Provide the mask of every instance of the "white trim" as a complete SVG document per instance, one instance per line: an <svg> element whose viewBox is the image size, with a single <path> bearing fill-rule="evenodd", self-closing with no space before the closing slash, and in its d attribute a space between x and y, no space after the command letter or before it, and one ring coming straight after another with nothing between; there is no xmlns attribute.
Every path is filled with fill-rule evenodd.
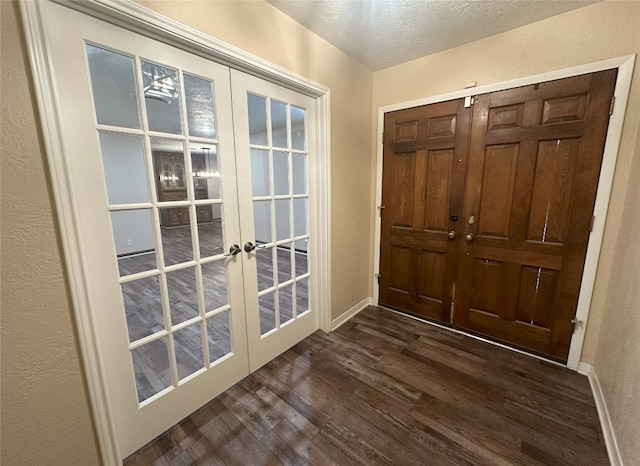
<svg viewBox="0 0 640 466"><path fill-rule="evenodd" d="M577 326L571 341L567 363L567 367L573 370L578 370L584 339L604 230L605 222L601 219L606 219L613 179L635 60L635 55L628 55L596 62L497 83L423 98L406 102L379 107L376 134L380 136L384 127L384 114L388 112L491 92L615 68L619 68L614 95L616 99L613 113L610 117L594 209L595 221L589 239L576 313L576 318L585 323ZM379 291L375 273L379 273L381 230L381 221L375 206L380 205L382 196L382 169L383 147L380 137L377 141L376 200L372 215L375 215L374 250L373 304L378 305Z"/></svg>
<svg viewBox="0 0 640 466"><path fill-rule="evenodd" d="M331 210L331 149L330 92L328 89L325 94L316 99L316 116L317 132L316 136L318 160L317 169L317 210L320 216L318 220L318 230L317 247L319 251L323 251L319 258L317 284L318 288L319 326L323 331L328 332L331 328Z"/></svg>
<svg viewBox="0 0 640 466"><path fill-rule="evenodd" d="M131 0L50 0L55 2L137 33L176 47L183 50L282 86L312 97L320 97L326 94L329 89L323 85L240 49L160 14Z"/></svg>
<svg viewBox="0 0 640 466"><path fill-rule="evenodd" d="M580 362L578 371L588 377L594 398L600 422L607 451L611 466L622 466L623 464L614 431L609 414L605 398L594 367L586 363Z"/></svg>
<svg viewBox="0 0 640 466"><path fill-rule="evenodd" d="M372 305L372 298L368 297L363 300L348 310L340 316L331 322L331 331L334 331L367 307L368 306Z"/></svg>
<svg viewBox="0 0 640 466"><path fill-rule="evenodd" d="M580 362L577 371L580 374L588 377L593 368L592 365L584 362Z"/></svg>
<svg viewBox="0 0 640 466"><path fill-rule="evenodd" d="M44 147L48 162L65 261L78 334L80 350L103 464L120 464L121 460L112 413L109 403L101 355L97 343L95 324L89 310L87 277L81 249L82 240L76 220L76 208L64 156L64 148L51 63L45 36L40 2L21 0L19 4L26 38ZM319 325L325 330L330 327L330 245L330 153L329 88L156 13L129 0L51 0L88 15L168 44L183 50L242 71L314 98L317 102L318 154L322 175L318 185L319 245L324 251L319 257Z"/></svg>

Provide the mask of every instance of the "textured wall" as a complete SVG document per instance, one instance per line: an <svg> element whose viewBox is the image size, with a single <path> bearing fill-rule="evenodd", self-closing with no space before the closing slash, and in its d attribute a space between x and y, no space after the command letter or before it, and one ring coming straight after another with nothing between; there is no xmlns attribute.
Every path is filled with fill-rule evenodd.
<svg viewBox="0 0 640 466"><path fill-rule="evenodd" d="M632 177L629 181L626 197L622 211L622 219L613 257L613 267L605 304L605 313L601 326L594 365L607 405L622 456L624 465L632 465L640 463L640 394L640 291L640 244L638 240L638 228L640 224L640 128L638 128L635 156L630 171Z"/></svg>
<svg viewBox="0 0 640 466"><path fill-rule="evenodd" d="M371 184L370 174L373 166L370 126L372 82L372 72L267 3L260 1L233 1L193 2L136 0L141 4L162 14L329 87L331 91L331 185L332 246L331 253L332 319L337 317L370 295L371 269L370 247L372 231L369 227L371 220L370 202ZM215 22L214 18L225 18Z"/></svg>
<svg viewBox="0 0 640 466"><path fill-rule="evenodd" d="M17 4L2 1L0 5L2 69L1 91L1 174L2 192L1 207L2 245L1 268L1 384L1 431L0 462L7 465L90 465L99 463L98 451L74 333L52 205L40 139L35 121L33 104L28 83L26 54L19 30Z"/></svg>
<svg viewBox="0 0 640 466"><path fill-rule="evenodd" d="M462 89L465 82L476 81L479 86L640 52L640 2L625 2L605 1L478 41L374 73L373 109L376 114L378 107ZM586 334L582 360L589 363L593 362L612 266L613 250L621 219L621 209L630 172L630 165L634 148L635 132L640 116L640 66L636 64L616 170ZM377 115L374 115L374 135L377 135Z"/></svg>

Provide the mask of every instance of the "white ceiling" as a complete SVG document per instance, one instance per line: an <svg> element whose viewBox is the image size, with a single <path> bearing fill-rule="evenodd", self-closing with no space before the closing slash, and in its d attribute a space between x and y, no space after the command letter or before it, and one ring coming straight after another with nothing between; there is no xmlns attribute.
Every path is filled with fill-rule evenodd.
<svg viewBox="0 0 640 466"><path fill-rule="evenodd" d="M382 69L496 34L591 4L598 0L266 0L271 4L352 57L373 71Z"/></svg>

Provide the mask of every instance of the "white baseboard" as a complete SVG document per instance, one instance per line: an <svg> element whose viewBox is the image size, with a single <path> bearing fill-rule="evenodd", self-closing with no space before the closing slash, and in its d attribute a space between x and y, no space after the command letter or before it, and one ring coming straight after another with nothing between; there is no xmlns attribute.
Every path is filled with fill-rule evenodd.
<svg viewBox="0 0 640 466"><path fill-rule="evenodd" d="M578 372L588 377L596 405L605 443L611 466L623 466L615 435L607 407L597 375L592 365L587 363L579 362Z"/></svg>
<svg viewBox="0 0 640 466"><path fill-rule="evenodd" d="M363 300L332 321L331 324L331 331L334 331L365 308L370 305L372 305L373 299L369 297Z"/></svg>

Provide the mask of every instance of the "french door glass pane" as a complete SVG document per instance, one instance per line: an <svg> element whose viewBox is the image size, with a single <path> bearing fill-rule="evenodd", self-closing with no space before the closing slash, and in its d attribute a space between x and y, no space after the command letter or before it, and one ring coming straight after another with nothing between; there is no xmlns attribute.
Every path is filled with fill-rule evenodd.
<svg viewBox="0 0 640 466"><path fill-rule="evenodd" d="M170 371L169 358L167 346L167 337L163 337L136 348L131 351L137 387L138 400L141 402L160 392L172 384Z"/></svg>
<svg viewBox="0 0 640 466"><path fill-rule="evenodd" d="M226 262L224 259L202 264L202 271L205 306L205 313L219 308L228 304L227 283L227 274Z"/></svg>
<svg viewBox="0 0 640 466"><path fill-rule="evenodd" d="M160 208L159 211L163 227L161 231L165 265L173 265L193 260L193 255L189 206L183 207ZM176 226L165 227L163 225L174 225Z"/></svg>
<svg viewBox="0 0 640 466"><path fill-rule="evenodd" d="M207 318L207 334L209 349L210 362L212 363L231 352L230 311L225 311Z"/></svg>
<svg viewBox="0 0 640 466"><path fill-rule="evenodd" d="M280 325L281 325L294 318L293 308L292 286L288 285L279 289L278 291L279 297L279 305Z"/></svg>
<svg viewBox="0 0 640 466"><path fill-rule="evenodd" d="M296 237L302 236L308 234L308 225L307 206L308 202L306 198L297 198L293 200L294 204L294 233Z"/></svg>
<svg viewBox="0 0 640 466"><path fill-rule="evenodd" d="M110 215L117 259L120 276L124 276L155 269L157 268L153 222L151 209L131 209L133 210L112 211Z"/></svg>
<svg viewBox="0 0 640 466"><path fill-rule="evenodd" d="M105 132L99 132L102 159L109 202L111 204L144 203L150 202L148 182L142 136Z"/></svg>
<svg viewBox="0 0 640 466"><path fill-rule="evenodd" d="M206 215L211 215L213 219L209 222L202 222L198 223L198 232L200 251L200 257L205 258L221 254L228 252L228 248L225 246L223 226L221 217L222 215L221 204L216 204L212 205L197 206L198 215L207 210L211 212Z"/></svg>
<svg viewBox="0 0 640 466"><path fill-rule="evenodd" d="M273 292L260 297L259 299L260 331L262 335L274 329L276 324L275 319L275 294Z"/></svg>
<svg viewBox="0 0 640 466"><path fill-rule="evenodd" d="M274 151L273 154L274 187L274 195L289 195L289 154L286 152L282 152Z"/></svg>
<svg viewBox="0 0 640 466"><path fill-rule="evenodd" d="M192 176L195 198L197 200L207 199L216 200L221 199L221 174L218 162L218 151L217 145L206 145L199 143L191 143L191 154Z"/></svg>
<svg viewBox="0 0 640 466"><path fill-rule="evenodd" d="M186 74L184 74L184 80L186 104L189 135L204 138L216 138L216 130L214 122L214 99L213 84L211 81Z"/></svg>
<svg viewBox="0 0 640 466"><path fill-rule="evenodd" d="M266 104L266 98L248 93L248 118L249 122L250 144L266 146L268 143L267 127Z"/></svg>
<svg viewBox="0 0 640 466"><path fill-rule="evenodd" d="M306 274L308 271L307 248L308 242L307 240L300 240L295 242L295 266L296 276L300 276Z"/></svg>
<svg viewBox="0 0 640 466"><path fill-rule="evenodd" d="M270 195L269 168L269 151L257 149L251 149L251 160L252 192L254 197L266 196Z"/></svg>
<svg viewBox="0 0 640 466"><path fill-rule="evenodd" d="M287 148L287 105L273 100L271 102L271 118L272 140L272 147L280 147Z"/></svg>
<svg viewBox="0 0 640 466"><path fill-rule="evenodd" d="M158 277L154 276L135 280L121 284L121 286L126 316L130 343L160 331L165 328L159 282Z"/></svg>
<svg viewBox="0 0 640 466"><path fill-rule="evenodd" d="M291 266L291 250L292 242L284 245L278 246L277 251L277 259L278 279L279 283L282 283L291 280L292 267Z"/></svg>
<svg viewBox="0 0 640 466"><path fill-rule="evenodd" d="M195 267L189 267L187 268L169 272L166 275L172 324L176 325L199 315L199 307L198 303Z"/></svg>
<svg viewBox="0 0 640 466"><path fill-rule="evenodd" d="M152 131L176 134L182 134L180 103L180 89L179 85L178 74L176 70L152 62L142 61L141 66L143 85L144 98L147 112L148 128Z"/></svg>
<svg viewBox="0 0 640 466"><path fill-rule="evenodd" d="M154 176L156 180L158 201L162 202L183 201L188 199L188 192L186 186L186 168L184 153L184 145L182 141L165 138L151 138L150 140L154 166Z"/></svg>
<svg viewBox="0 0 640 466"><path fill-rule="evenodd" d="M256 259L258 290L259 292L274 286L273 269L273 254L274 248L255 249Z"/></svg>
<svg viewBox="0 0 640 466"><path fill-rule="evenodd" d="M131 128L140 128L138 101L136 95L136 90L133 61L132 57L111 51L103 48L88 44L86 48L97 122L101 124Z"/></svg>
<svg viewBox="0 0 640 466"><path fill-rule="evenodd" d="M309 279L305 278L296 282L296 294L297 314L298 316L304 312L309 309L309 288L308 290Z"/></svg>
<svg viewBox="0 0 640 466"><path fill-rule="evenodd" d="M305 116L305 111L306 110L292 106L290 108L291 129L292 149L297 150L306 150Z"/></svg>
<svg viewBox="0 0 640 466"><path fill-rule="evenodd" d="M290 238L291 234L290 227L290 201L287 199L283 200L276 200L275 203L276 227L276 241L284 240Z"/></svg>
<svg viewBox="0 0 640 466"><path fill-rule="evenodd" d="M307 194L307 177L306 156L303 154L293 154L292 159L293 171L293 195Z"/></svg>
<svg viewBox="0 0 640 466"><path fill-rule="evenodd" d="M175 350L178 378L182 379L190 375L204 367L203 356L201 323L199 322L173 333Z"/></svg>
<svg viewBox="0 0 640 466"><path fill-rule="evenodd" d="M271 226L271 212L270 201L254 201L253 205L254 215L255 241L259 243L269 243L272 241Z"/></svg>

